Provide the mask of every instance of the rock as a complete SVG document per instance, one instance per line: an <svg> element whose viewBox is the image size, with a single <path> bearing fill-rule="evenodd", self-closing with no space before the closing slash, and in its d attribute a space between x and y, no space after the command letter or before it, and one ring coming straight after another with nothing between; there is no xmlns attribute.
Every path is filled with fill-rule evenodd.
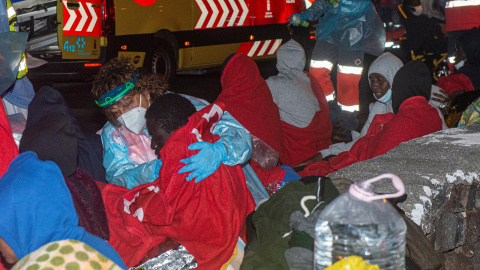
<svg viewBox="0 0 480 270"><path fill-rule="evenodd" d="M393 173L399 176L405 184L407 200L397 205L405 211L407 216L420 225L426 234L430 233L434 213L430 213L432 208L442 204L434 201L448 199L450 187L458 181L468 184L479 181L480 169L477 159L480 155L480 122L464 128L456 128L444 130L403 143L385 154L370 160L359 162L329 175L330 178L347 178L355 181L368 179L384 173ZM375 191L379 193L387 193L395 191L389 181L383 181L375 183ZM480 200L475 199L475 205L480 208ZM477 191L474 196L480 198Z"/></svg>
<svg viewBox="0 0 480 270"><path fill-rule="evenodd" d="M441 216L439 220L435 224L435 238L434 247L436 251L442 252L446 252L454 249L461 246L465 243L465 236L466 224L465 219L462 213L458 213L444 212Z"/></svg>
<svg viewBox="0 0 480 270"><path fill-rule="evenodd" d="M457 251L452 251L446 254L445 256L444 269L447 270L473 270L473 265L471 265L470 261L464 254L463 256L462 250L455 250Z"/></svg>

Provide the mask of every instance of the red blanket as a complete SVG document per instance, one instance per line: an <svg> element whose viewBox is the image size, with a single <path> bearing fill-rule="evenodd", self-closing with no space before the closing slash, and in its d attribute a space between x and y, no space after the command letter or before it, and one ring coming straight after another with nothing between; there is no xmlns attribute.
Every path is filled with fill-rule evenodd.
<svg viewBox="0 0 480 270"><path fill-rule="evenodd" d="M356 162L370 159L383 154L394 148L401 143L416 138L435 132L442 129L442 122L436 109L430 105L424 97L414 96L404 101L400 106L398 113L395 115L391 113L375 116L366 135L357 141L348 152L344 152L326 161L315 162L308 164L300 174L302 177L313 175L325 176L340 169L348 166Z"/></svg>
<svg viewBox="0 0 480 270"><path fill-rule="evenodd" d="M457 73L447 76L441 76L438 81L436 85L441 88L446 92L449 94L453 93L453 92L462 90L467 91L471 91L475 90L472 82L469 77L461 73Z"/></svg>
<svg viewBox="0 0 480 270"><path fill-rule="evenodd" d="M6 172L8 167L10 163L19 153L18 148L15 143L7 116L4 109L3 104L1 104L1 97L0 99L0 147L1 151L0 158L0 177Z"/></svg>
<svg viewBox="0 0 480 270"><path fill-rule="evenodd" d="M256 63L249 57L239 52L230 59L223 72L221 79L222 90L216 101L226 104L226 110L242 125L252 134L259 138L279 153L280 161L284 162L284 147L282 137L280 114L277 106L274 102L270 91L266 82L261 76Z"/></svg>
<svg viewBox="0 0 480 270"><path fill-rule="evenodd" d="M130 190L110 184L105 187L102 193L104 200L111 234L109 243L117 250L129 268L140 262L150 249L159 245L167 237L183 245L197 260L200 269L219 269L232 255L239 236L244 237L246 216L254 210L255 205L252 197L247 188L241 167L221 165L212 175L198 183L184 180L189 173L177 174L178 170L185 165L178 161L196 153L187 149L189 145L200 140L211 142L218 140L218 136L210 132L223 114L224 104L219 103L208 106L190 117L187 124L172 134L160 152L162 163L159 178L153 183L143 185Z"/></svg>
<svg viewBox="0 0 480 270"><path fill-rule="evenodd" d="M282 121L282 125L283 139L285 147L285 163L291 166L295 166L317 154L321 150L328 148L332 144L331 140L332 132L332 124L329 117L329 107L325 95L318 82L311 75L307 73L310 79L312 89L320 104L320 109L314 116L310 124L304 128L299 128Z"/></svg>

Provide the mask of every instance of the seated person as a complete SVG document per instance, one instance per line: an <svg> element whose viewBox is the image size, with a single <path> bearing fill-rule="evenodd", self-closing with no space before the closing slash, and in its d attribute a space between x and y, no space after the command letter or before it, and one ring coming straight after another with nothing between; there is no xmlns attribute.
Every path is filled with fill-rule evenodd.
<svg viewBox="0 0 480 270"><path fill-rule="evenodd" d="M457 127L462 127L471 125L471 124L480 122L480 98L478 98L478 99L468 106L461 116Z"/></svg>
<svg viewBox="0 0 480 270"><path fill-rule="evenodd" d="M280 165L286 163L285 152L285 147L283 141L282 128L279 110L273 99L267 84L262 77L256 64L251 58L244 54L240 53L229 55L223 64L221 79L222 90L217 98L215 102L220 102L225 104L227 111L231 113L233 117L254 136L265 143L269 147L278 153ZM273 167L272 169L266 170L258 163L259 159L255 157L260 154L253 152L249 163L262 183L271 194L275 191L286 174L286 172L279 167Z"/></svg>
<svg viewBox="0 0 480 270"><path fill-rule="evenodd" d="M329 107L322 89L318 83L310 74L303 71L306 60L305 52L301 45L292 39L280 47L277 52L277 65L278 75L270 77L266 80L275 103L279 108L285 152L285 163L292 166L296 165L331 145L332 129L332 124L329 117Z"/></svg>
<svg viewBox="0 0 480 270"><path fill-rule="evenodd" d="M87 173L97 181L106 182L105 175L105 170L102 165L103 157L103 149L100 135L96 134L89 134L83 131L70 109L64 98L60 92L48 86L43 86L36 94L29 106L29 116L26 125L26 129L34 125L47 114L56 113L65 115L73 126L75 130L76 140L75 144L79 145L78 146L77 163L74 165Z"/></svg>
<svg viewBox="0 0 480 270"><path fill-rule="evenodd" d="M439 55L447 52L447 40L443 29L445 22L434 17L423 14L423 8L420 0L405 0L403 3L403 11L405 12L406 18L407 45L408 51L412 51L417 55L424 55L427 53L432 53L435 55Z"/></svg>
<svg viewBox="0 0 480 270"><path fill-rule="evenodd" d="M198 264L198 269L220 269L232 255L239 237L245 240L245 220L248 214L254 210L255 206L253 199L247 188L241 166L230 166L220 164L218 169L206 179L197 183L185 180L189 174L177 172L183 165L181 161L192 154L188 146L194 143L215 143L221 140L219 136L211 132L213 126L219 122L225 111L224 105L220 103L212 104L198 112L188 100L178 94L166 94L156 99L147 111L146 115L148 131L152 136L152 145L162 164L158 179L153 182L139 186L131 190L109 183L102 191L104 198L111 234L109 243L116 249L129 267L137 265L150 250L157 246L168 238L183 245L195 258Z"/></svg>
<svg viewBox="0 0 480 270"><path fill-rule="evenodd" d="M43 116L33 124L28 126L25 130L22 137L20 145L20 153L31 151L36 153L39 160L46 161L53 161L60 168L68 188L69 188L78 217L78 225L85 228L86 231L94 235L103 239L108 240L109 235L108 224L100 190L96 183L95 179L82 169L78 167L78 158L79 146L75 129L69 117L61 113L50 113ZM30 121L35 117L33 116L27 120Z"/></svg>
<svg viewBox="0 0 480 270"><path fill-rule="evenodd" d="M416 138L435 132L442 129L443 123L437 109L431 106L427 101L431 95L431 73L422 61L417 60L411 62L399 69L394 78L392 86L392 105L393 113L382 114L374 117L366 135L356 141L350 150L328 160L309 163L300 174L301 176L318 175L325 176L333 172L359 161L370 159L383 154L394 148L401 143Z"/></svg>
<svg viewBox="0 0 480 270"><path fill-rule="evenodd" d="M154 100L165 93L167 85L161 77L151 74L138 74L128 59L113 59L103 66L93 82L92 93L97 103L104 111L108 120L101 132L104 151L103 164L106 170L106 178L108 182L129 188L154 181L158 176L159 167L154 152L150 149L151 139L145 125L145 112ZM226 156L215 156L220 159L218 164L223 163L229 165L234 165L243 163L249 159L251 146L249 134L227 112L222 120L215 128L213 132L220 135L222 144L228 149ZM189 170L193 170L189 179L198 177L197 181L205 178L216 169L211 166L207 166L210 160L204 157L205 151L200 151L201 158L196 158L194 163L187 165ZM192 97L188 97L197 110L206 106L209 102ZM212 148L204 145L206 151L208 152Z"/></svg>
<svg viewBox="0 0 480 270"><path fill-rule="evenodd" d="M366 135L372 121L375 116L381 114L391 113L393 112L391 99L392 93L391 87L394 77L397 72L403 65L402 61L397 57L390 53L386 52L373 61L368 71L368 76L371 89L374 97L377 101L369 105L369 115L360 133L352 131L352 141L348 143L341 142L333 144L329 148L319 151L319 153L310 159L300 165L303 165L310 162L319 161L328 156L334 156L346 151L349 151L358 139Z"/></svg>
<svg viewBox="0 0 480 270"><path fill-rule="evenodd" d="M67 260L53 258L45 260L39 260L37 269L52 265L63 264L68 268L70 261L76 257L85 262L75 262L76 266L83 265L88 268L87 262L92 264L87 254L82 254L83 250L99 252L102 256L98 258L102 264L108 260L114 261L110 265L116 264L123 269L127 268L115 250L103 240L86 232L83 227L78 226L78 217L69 191L60 170L56 164L50 161L40 161L35 153L26 151L13 160L7 171L0 180L0 217L0 251L5 256L8 263L14 263L25 258L29 260L29 254L47 245L47 250L52 253L58 250L59 244L53 243L62 240L77 240L71 243L83 242L81 246L76 249L72 246L63 248L64 253L70 253L77 252L75 256Z"/></svg>
<svg viewBox="0 0 480 270"><path fill-rule="evenodd" d="M331 156L335 156L345 151L349 151L358 139L366 135L375 116L388 113L393 113L392 102L391 100L392 94L391 86L395 75L399 69L404 65L399 58L388 52L386 52L378 57L370 66L368 71L369 83L374 97L377 101L369 105L369 115L360 133L352 131L352 141L348 143L344 143L342 142L333 144L327 149L322 150L316 155L300 165L305 165L310 162L320 161L324 158ZM443 103L443 98L448 97L444 91L432 85L432 95L429 102L432 106L436 107L431 103L435 102L439 104L437 100ZM442 115L440 111L438 115Z"/></svg>
<svg viewBox="0 0 480 270"><path fill-rule="evenodd" d="M448 76L444 76L440 77L437 83L437 86L445 90L449 94L451 99L465 91L472 91L480 89L480 28L474 28L467 31L457 39L455 55L455 66L457 70L456 72Z"/></svg>

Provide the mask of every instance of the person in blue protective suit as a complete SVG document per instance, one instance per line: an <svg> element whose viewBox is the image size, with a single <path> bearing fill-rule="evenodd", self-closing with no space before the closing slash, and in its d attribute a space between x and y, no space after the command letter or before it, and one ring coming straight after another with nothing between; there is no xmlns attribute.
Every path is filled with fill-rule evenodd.
<svg viewBox="0 0 480 270"><path fill-rule="evenodd" d="M129 188L154 181L157 177L162 162L157 160L154 152L151 148L151 137L146 128L145 113L157 96L165 94L167 85L161 77L151 74L143 74L139 75L128 59L119 59L115 58L103 66L93 83L92 93L97 103L104 111L108 120L101 132L104 151L104 157L103 164L106 170L106 178L108 182ZM219 142L215 144L192 145L191 150L202 150L185 161L186 165L182 172L191 171L186 180L194 179L198 182L207 177L217 169L220 163L231 165L241 164L250 159L251 147L250 134L230 114L225 113L224 117L215 127L213 133L220 136ZM197 110L204 108L209 102L193 97L184 95L194 105ZM223 154L218 154L219 150Z"/></svg>
<svg viewBox="0 0 480 270"><path fill-rule="evenodd" d="M292 15L289 20L294 26L298 23L297 19L311 21L319 20L315 26L316 30L316 42L311 59L309 72L317 79L329 101L334 99L334 93L336 89L336 100L344 111L359 111L359 90L358 85L363 69L364 52L377 56L384 52L385 34L383 24L370 0L345 1L341 0L315 0L310 7L302 13ZM336 81L336 87L331 81L330 74L335 64L337 68Z"/></svg>

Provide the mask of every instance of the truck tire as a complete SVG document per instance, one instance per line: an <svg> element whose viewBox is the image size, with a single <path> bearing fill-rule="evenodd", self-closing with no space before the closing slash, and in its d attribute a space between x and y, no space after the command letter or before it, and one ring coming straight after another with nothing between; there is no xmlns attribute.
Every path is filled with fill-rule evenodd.
<svg viewBox="0 0 480 270"><path fill-rule="evenodd" d="M174 79L176 71L176 63L173 51L171 47L165 44L159 44L154 49L152 53L150 64L151 64L151 71L152 73L161 75L168 83L172 83Z"/></svg>

